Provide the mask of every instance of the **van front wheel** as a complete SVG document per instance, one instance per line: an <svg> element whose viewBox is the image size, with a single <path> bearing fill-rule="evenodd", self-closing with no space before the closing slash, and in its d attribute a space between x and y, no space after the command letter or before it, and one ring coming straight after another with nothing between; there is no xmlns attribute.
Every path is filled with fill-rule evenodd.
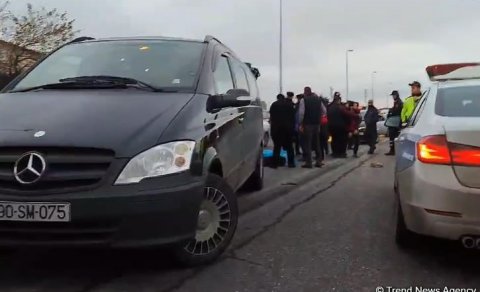
<svg viewBox="0 0 480 292"><path fill-rule="evenodd" d="M185 266L195 266L207 264L213 261L221 255L226 249L230 243L236 230L238 219L238 208L236 195L229 185L225 182L223 178L213 174L209 174L204 189L203 199L200 206L195 237L182 245L176 248L176 257L179 263Z"/></svg>

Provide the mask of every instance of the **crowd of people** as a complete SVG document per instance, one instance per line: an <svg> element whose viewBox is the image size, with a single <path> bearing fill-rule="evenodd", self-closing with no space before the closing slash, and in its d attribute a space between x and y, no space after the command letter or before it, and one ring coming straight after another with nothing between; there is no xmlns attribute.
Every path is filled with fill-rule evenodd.
<svg viewBox="0 0 480 292"><path fill-rule="evenodd" d="M374 105L373 100L369 100L363 117L359 103L349 101L343 102L340 92L335 92L332 101L314 93L310 87L305 87L303 93L296 95L292 92L287 92L286 97L282 94L277 94L277 100L271 105L270 112L271 134L274 145L272 167L276 168L283 165L280 153L283 148L286 152L288 168L296 168L296 156L300 156L298 160L303 161L302 168L322 167L326 155L330 155L335 158L348 158L347 151L351 149L354 157L358 157L358 153L360 142L360 125L363 119L365 126L365 140L369 148L368 154L374 154L378 138L377 124L380 119L380 112ZM394 139L399 135L401 129L411 117L422 95L420 82L415 81L409 84L412 90L412 95L402 102L398 91L394 90L391 94L393 98L393 107L389 109L387 118L393 118L389 126L390 150L385 155L395 155ZM329 140L331 136L331 142L329 148Z"/></svg>

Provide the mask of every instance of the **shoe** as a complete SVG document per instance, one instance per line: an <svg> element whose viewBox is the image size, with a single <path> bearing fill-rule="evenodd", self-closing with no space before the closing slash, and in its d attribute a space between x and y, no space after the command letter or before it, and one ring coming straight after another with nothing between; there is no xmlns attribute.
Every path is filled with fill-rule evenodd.
<svg viewBox="0 0 480 292"><path fill-rule="evenodd" d="M319 162L315 164L316 169L317 168L321 168L324 164L323 162Z"/></svg>
<svg viewBox="0 0 480 292"><path fill-rule="evenodd" d="M394 156L395 154L395 153L390 151L390 152L385 153L386 156Z"/></svg>
<svg viewBox="0 0 480 292"><path fill-rule="evenodd" d="M358 158L358 157L357 153L354 153L353 156L354 158Z"/></svg>
<svg viewBox="0 0 480 292"><path fill-rule="evenodd" d="M369 154L371 155L374 154L374 150L369 150L368 153Z"/></svg>
<svg viewBox="0 0 480 292"><path fill-rule="evenodd" d="M308 169L312 169L314 167L312 165L304 164L306 165L302 165L302 168Z"/></svg>
<svg viewBox="0 0 480 292"><path fill-rule="evenodd" d="M342 158L347 158L348 157L346 153L345 154L341 154L337 157Z"/></svg>
<svg viewBox="0 0 480 292"><path fill-rule="evenodd" d="M294 164L290 164L289 163L288 168L296 168L296 165Z"/></svg>

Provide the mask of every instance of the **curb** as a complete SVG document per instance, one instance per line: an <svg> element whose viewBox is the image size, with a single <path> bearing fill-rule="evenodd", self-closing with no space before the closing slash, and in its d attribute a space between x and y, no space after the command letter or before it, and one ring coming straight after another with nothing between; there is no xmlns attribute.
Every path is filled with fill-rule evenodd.
<svg viewBox="0 0 480 292"><path fill-rule="evenodd" d="M271 201L281 197L287 194L299 186L303 185L323 175L348 164L356 162L361 162L365 160L364 158L368 156L366 148L365 150L359 150L359 157L354 159L350 158L344 159L337 159L329 160L325 165L325 166L319 169L315 169L307 173L302 174L293 177L289 180L262 190L262 191L251 193L247 193L243 194L238 197L240 215L243 215L259 208Z"/></svg>

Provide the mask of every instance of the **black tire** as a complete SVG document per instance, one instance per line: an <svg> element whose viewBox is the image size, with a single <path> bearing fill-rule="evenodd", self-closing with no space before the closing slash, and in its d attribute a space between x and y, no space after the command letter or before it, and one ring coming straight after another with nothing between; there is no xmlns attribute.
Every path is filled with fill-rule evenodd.
<svg viewBox="0 0 480 292"><path fill-rule="evenodd" d="M233 237L237 227L238 221L238 207L236 195L230 186L220 176L213 174L209 174L206 181L204 196L199 212L199 227L200 224L202 208L207 206L212 207L217 207L218 216L219 216L218 226L212 222L204 229L197 228L197 232L196 237L180 245L175 248L175 257L178 263L183 266L190 267L208 264L217 259L226 249L229 245ZM214 218L215 216L212 211L210 218ZM208 235L213 232L213 236Z"/></svg>
<svg viewBox="0 0 480 292"><path fill-rule="evenodd" d="M263 148L261 148L257 159L255 170L245 183L245 189L249 191L258 191L262 189L263 189L264 181L264 169L263 152Z"/></svg>
<svg viewBox="0 0 480 292"><path fill-rule="evenodd" d="M397 202L396 211L396 215L397 219L396 220L395 241L397 245L404 248L408 248L413 246L416 240L416 237L414 233L409 230L408 229L405 223L404 216L399 202Z"/></svg>

